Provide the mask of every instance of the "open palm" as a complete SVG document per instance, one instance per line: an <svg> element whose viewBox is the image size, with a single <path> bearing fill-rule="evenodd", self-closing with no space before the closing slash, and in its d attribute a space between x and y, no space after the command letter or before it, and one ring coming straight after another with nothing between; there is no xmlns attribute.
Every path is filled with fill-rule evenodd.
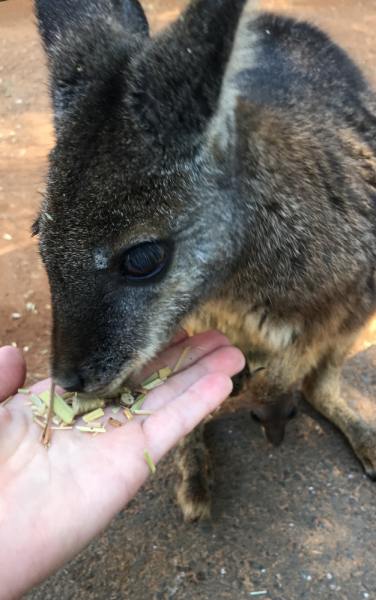
<svg viewBox="0 0 376 600"><path fill-rule="evenodd" d="M65 431L53 431L52 442L48 452L39 441L41 430L30 418L30 409L25 406L26 395L18 394L4 407L0 409L0 600L12 600L18 598L69 560L90 542L129 501L147 478L150 470L143 453L147 449L155 465L177 441L191 430L231 392L231 377L243 367L243 358L240 352L230 346L226 337L217 332L205 332L169 347L140 374L141 380L160 367L175 365L185 346L191 347L180 372L168 379L164 385L149 392L142 408L155 411L151 416L137 416L128 422L120 411L115 417L125 423L122 427L107 426L108 433L95 436L83 433L76 429ZM36 395L49 388L49 379L32 387ZM111 407L106 407L106 416L112 416Z"/></svg>

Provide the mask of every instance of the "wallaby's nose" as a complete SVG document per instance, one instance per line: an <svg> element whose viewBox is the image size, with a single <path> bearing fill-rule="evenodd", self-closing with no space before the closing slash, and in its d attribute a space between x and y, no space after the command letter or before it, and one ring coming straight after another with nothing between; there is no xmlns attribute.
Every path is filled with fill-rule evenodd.
<svg viewBox="0 0 376 600"><path fill-rule="evenodd" d="M273 427L265 427L265 434L268 440L273 446L277 447L281 445L284 439L285 431L285 430L284 426L275 426Z"/></svg>
<svg viewBox="0 0 376 600"><path fill-rule="evenodd" d="M65 389L70 392L84 392L86 383L86 378L83 372L79 370L71 370L66 372L63 376L58 378L58 383Z"/></svg>

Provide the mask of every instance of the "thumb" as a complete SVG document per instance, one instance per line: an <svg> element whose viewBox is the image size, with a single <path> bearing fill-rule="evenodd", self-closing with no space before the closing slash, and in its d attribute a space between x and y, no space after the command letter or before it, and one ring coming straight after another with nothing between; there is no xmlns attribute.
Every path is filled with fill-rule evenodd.
<svg viewBox="0 0 376 600"><path fill-rule="evenodd" d="M0 348L0 402L1 402L16 392L18 388L22 386L25 380L26 374L26 363L20 351L10 346L7 346Z"/></svg>

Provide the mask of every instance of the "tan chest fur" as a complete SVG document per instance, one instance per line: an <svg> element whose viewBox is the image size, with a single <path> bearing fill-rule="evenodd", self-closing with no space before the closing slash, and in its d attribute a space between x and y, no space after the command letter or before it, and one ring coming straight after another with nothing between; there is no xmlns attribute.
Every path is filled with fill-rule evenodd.
<svg viewBox="0 0 376 600"><path fill-rule="evenodd" d="M251 372L262 366L267 366L272 358L282 353L292 342L296 337L301 335L302 329L299 323L294 324L268 316L263 308L252 310L243 303L220 301L207 302L194 316L189 319L185 327L191 335L208 329L214 329L222 331L229 339L231 344L239 348L245 355Z"/></svg>

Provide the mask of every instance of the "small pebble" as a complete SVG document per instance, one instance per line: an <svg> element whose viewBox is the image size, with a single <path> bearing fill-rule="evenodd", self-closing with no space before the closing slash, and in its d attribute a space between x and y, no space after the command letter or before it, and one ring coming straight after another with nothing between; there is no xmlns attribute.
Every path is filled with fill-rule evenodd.
<svg viewBox="0 0 376 600"><path fill-rule="evenodd" d="M369 595L366 591L364 594L365 599L366 598L370 597L369 596Z"/></svg>
<svg viewBox="0 0 376 600"><path fill-rule="evenodd" d="M12 342L11 345L13 347L17 348L17 343L16 342Z"/></svg>
<svg viewBox="0 0 376 600"><path fill-rule="evenodd" d="M21 317L21 314L19 313L12 313L12 317L15 319L17 319Z"/></svg>
<svg viewBox="0 0 376 600"><path fill-rule="evenodd" d="M30 347L26 346L24 348L23 346L23 351L26 352L28 352L29 348Z"/></svg>
<svg viewBox="0 0 376 600"><path fill-rule="evenodd" d="M4 239L9 241L12 240L12 236L11 235L6 233L6 234L3 235L3 237Z"/></svg>
<svg viewBox="0 0 376 600"><path fill-rule="evenodd" d="M230 435L232 432L232 430L229 430Z"/></svg>
<svg viewBox="0 0 376 600"><path fill-rule="evenodd" d="M348 477L349 479L353 479L354 478L352 474L349 474Z"/></svg>
<svg viewBox="0 0 376 600"><path fill-rule="evenodd" d="M333 577L332 574L328 573L327 576L327 577L330 581Z"/></svg>
<svg viewBox="0 0 376 600"><path fill-rule="evenodd" d="M271 454L270 453L269 458L272 458L273 456L273 454Z"/></svg>
<svg viewBox="0 0 376 600"><path fill-rule="evenodd" d="M226 570L223 568L221 568L221 575L222 575L226 574Z"/></svg>
<svg viewBox="0 0 376 600"><path fill-rule="evenodd" d="M294 524L292 523L289 524L290 527L294 527Z"/></svg>

